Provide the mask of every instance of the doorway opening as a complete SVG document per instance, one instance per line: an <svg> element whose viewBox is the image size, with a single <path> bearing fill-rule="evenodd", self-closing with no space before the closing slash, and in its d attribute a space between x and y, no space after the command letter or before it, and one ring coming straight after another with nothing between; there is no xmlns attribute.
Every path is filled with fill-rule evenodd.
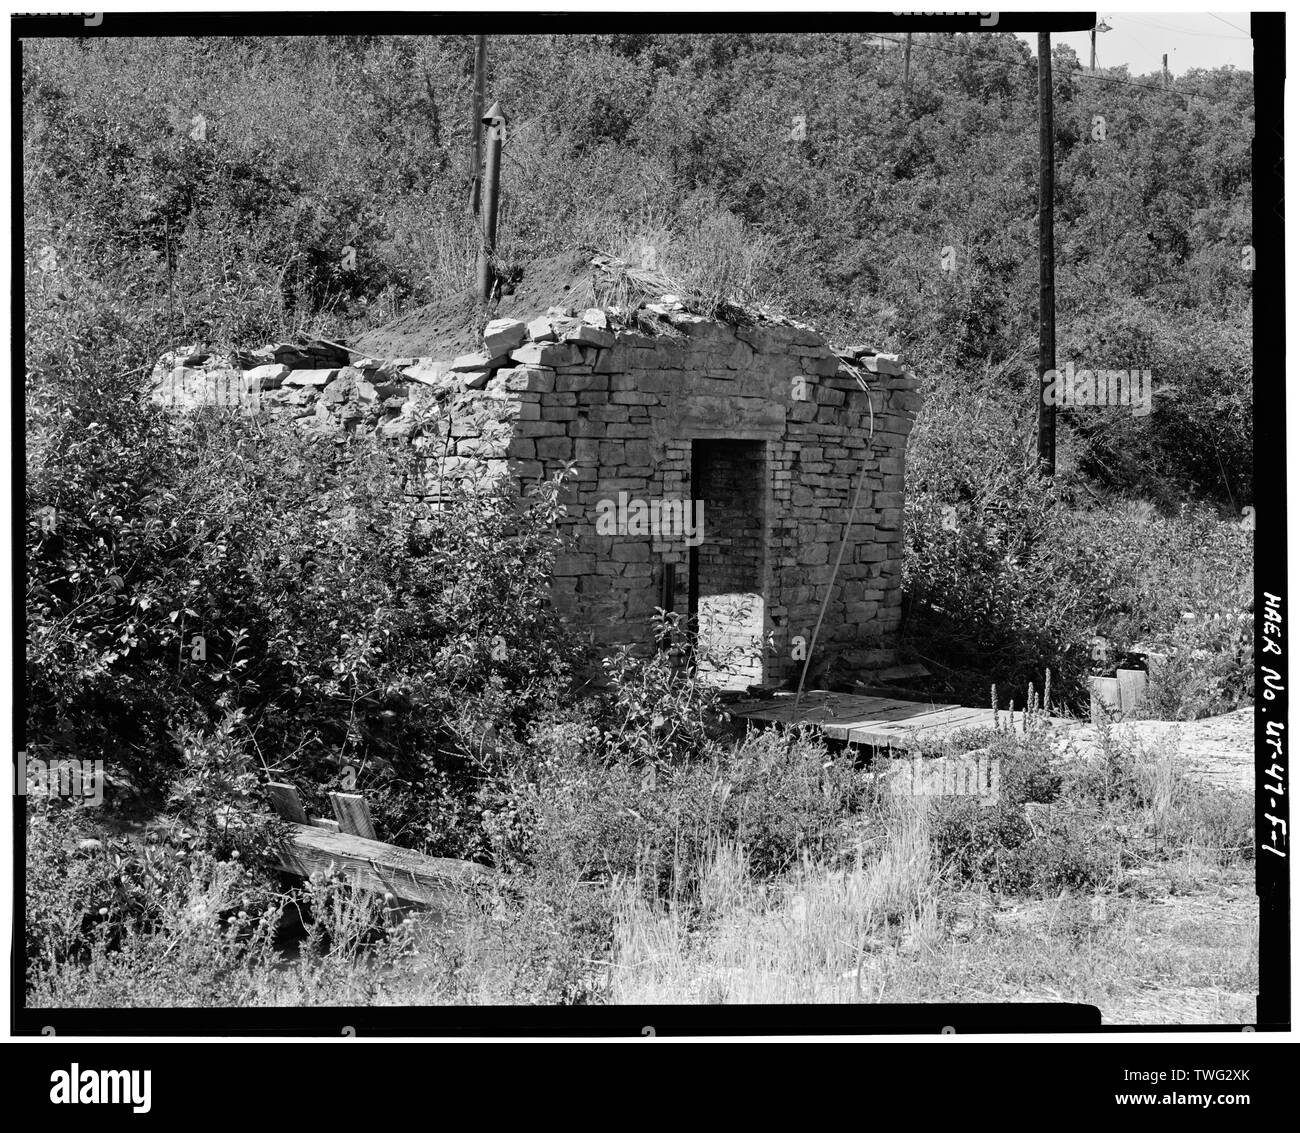
<svg viewBox="0 0 1300 1133"><path fill-rule="evenodd" d="M692 497L703 502L703 539L690 553L689 611L695 631L695 654L697 670L703 678L723 689L743 689L764 680L764 651L767 507L766 451L764 441L711 439L692 441Z"/></svg>

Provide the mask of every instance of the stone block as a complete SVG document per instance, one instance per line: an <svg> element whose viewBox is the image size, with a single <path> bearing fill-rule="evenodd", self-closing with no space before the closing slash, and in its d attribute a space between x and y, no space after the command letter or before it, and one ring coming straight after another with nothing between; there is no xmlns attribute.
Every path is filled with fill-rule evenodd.
<svg viewBox="0 0 1300 1133"><path fill-rule="evenodd" d="M564 337L564 342L595 346L601 348L609 348L615 346L615 336L607 331L586 323L582 323L566 333Z"/></svg>
<svg viewBox="0 0 1300 1133"><path fill-rule="evenodd" d="M497 372L492 382L493 388L512 391L525 391L535 393L549 393L555 390L557 377L553 369L529 366L520 366L515 368L505 369Z"/></svg>
<svg viewBox="0 0 1300 1133"><path fill-rule="evenodd" d="M620 542L616 541L613 547L612 556L615 562L632 563L648 563L650 558L650 548L644 541L630 542Z"/></svg>
<svg viewBox="0 0 1300 1133"><path fill-rule="evenodd" d="M277 389L284 384L286 378L290 375L291 371L287 366L273 363L255 367L243 373L243 380L244 388L253 391L261 391Z"/></svg>
<svg viewBox="0 0 1300 1133"><path fill-rule="evenodd" d="M414 365L396 372L402 376L416 382L427 385L440 385L446 378L446 368L429 360L421 360Z"/></svg>
<svg viewBox="0 0 1300 1133"><path fill-rule="evenodd" d="M608 375L590 372L584 368L579 372L558 374L555 385L556 392L587 391L603 392L609 389L610 379Z"/></svg>
<svg viewBox="0 0 1300 1133"><path fill-rule="evenodd" d="M528 337L534 342L544 343L556 341L557 337L554 326L548 317L540 317L527 324Z"/></svg>
<svg viewBox="0 0 1300 1133"><path fill-rule="evenodd" d="M582 360L582 355L577 347L568 343L538 343L534 342L520 347L512 352L511 357L518 365L552 367L578 365Z"/></svg>
<svg viewBox="0 0 1300 1133"><path fill-rule="evenodd" d="M339 369L295 369L284 378L283 384L292 387L321 389L336 378L339 373Z"/></svg>
<svg viewBox="0 0 1300 1133"><path fill-rule="evenodd" d="M566 436L549 436L536 439L536 450L538 458L544 460L570 460L573 454L572 440Z"/></svg>
<svg viewBox="0 0 1300 1133"><path fill-rule="evenodd" d="M496 319L487 323L484 333L484 349L489 357L505 355L517 347L523 345L529 336L526 324L521 321L508 319Z"/></svg>
<svg viewBox="0 0 1300 1133"><path fill-rule="evenodd" d="M626 370L631 365L629 348L617 342L612 348L600 350L592 368L594 373L603 374L618 373Z"/></svg>

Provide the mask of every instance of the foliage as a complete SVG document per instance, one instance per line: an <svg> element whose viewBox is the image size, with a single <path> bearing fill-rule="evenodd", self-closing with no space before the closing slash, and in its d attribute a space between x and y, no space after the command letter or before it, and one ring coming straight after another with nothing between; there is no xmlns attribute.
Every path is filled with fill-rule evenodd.
<svg viewBox="0 0 1300 1133"><path fill-rule="evenodd" d="M969 703L981 701L990 682L1017 690L1049 668L1055 675L1060 703L1088 715L1087 675L1108 674L1136 644L1168 652L1173 665L1153 683L1153 702L1174 717L1211 714L1237 707L1251 692L1251 533L1239 519L1226 519L1205 505L1183 502L1163 513L1152 504L1101 498L1077 473L1066 470L1049 486L1040 479L1032 450L1034 406L1000 391L995 373L965 394L933 394L916 429L908 460L908 490L905 500L908 548L903 577L909 600L903 638L907 646L941 672L953 693Z"/></svg>
<svg viewBox="0 0 1300 1133"><path fill-rule="evenodd" d="M754 876L774 876L796 864L803 854L839 853L847 844L855 815L870 797L871 786L855 773L850 756L830 757L821 743L802 733L756 732L739 744L710 745L691 763L636 765L615 749L606 758L588 744L589 728L573 720L558 722L532 737L537 763L519 768L509 793L512 840L502 848L546 876L592 882L619 877L635 881L649 893L667 896L695 893L700 880L694 868L718 842L745 845Z"/></svg>
<svg viewBox="0 0 1300 1133"><path fill-rule="evenodd" d="M662 268L707 298L771 297L838 338L902 351L919 374L948 375L1023 358L1034 342L1036 190L1035 61L1013 35L915 36L909 91L903 92L896 44L851 33L493 36L491 86L510 117L498 255L512 266L591 242L617 253L628 238L657 247ZM468 127L473 49L471 36L343 38L35 41L24 43L24 187L30 264L53 248L59 267L38 275L56 290L80 257L112 288L130 277L133 303L164 314L168 339L228 345L330 325L340 335L465 286L473 269ZM1249 351L1244 348L1251 282L1241 251L1249 243L1252 76L1229 68L1188 72L1162 91L1119 68L1086 75L1071 52L1059 49L1055 67L1059 357L1151 367L1167 393L1143 442L1153 453L1145 466L1114 458L1133 445L1099 438L1093 462L1152 497L1185 486L1242 504L1250 492Z"/></svg>
<svg viewBox="0 0 1300 1133"><path fill-rule="evenodd" d="M653 907L679 901L692 927L712 916L717 862L736 862L747 886L780 886L809 862L840 864L873 847L893 820L866 776L806 734L774 731L729 741L716 695L682 665L673 618L661 620L664 650L606 656L600 695L574 695L584 661L545 600L563 481L542 482L523 500L448 482L435 510L409 488L443 472L437 441L418 449L361 438L313 440L211 411L171 418L141 394L162 351L195 341L219 351L310 333L338 339L467 286L476 250L468 168L472 37L25 40L23 47L28 755L104 759L110 783L105 816L52 800L28 800L27 961L36 1002L121 1005L182 989L185 1002L370 1001L384 986L383 963L410 960L410 922L327 879L308 886L305 962L282 979L273 937L280 910L264 871L281 831L264 814L262 783L288 777L318 814L330 788L364 789L381 837L428 852L493 861L518 883L517 900L483 913L507 997L516 1002L595 1002L616 926L607 887L618 879ZM510 267L582 244L635 261L651 245L660 272L713 311L734 300L780 304L836 339L901 351L925 384L926 402L908 454L906 642L959 698L982 703L990 681L1019 690L1050 666L1064 707L1085 708L1084 681L1140 641L1170 654L1151 682L1150 709L1181 718L1234 708L1250 694L1250 538L1237 519L1253 495L1249 300L1251 75L1197 70L1152 93L1115 69L1087 81L1068 50L1055 58L1059 357L1093 367L1151 368L1158 393L1152 415L1061 413L1061 474L1046 488L1033 467L1036 176L1034 62L1015 36L917 36L908 92L889 44L851 33L493 36L492 86L510 115L498 255ZM1031 734L981 738L1002 764L1006 797L996 808L944 802L897 870L884 851L871 876L908 876L906 917L933 920L929 854L948 879L1018 893L1089 892L1139 853L1248 853L1247 817L1237 804L1178 784L1115 746L1075 776L1045 762ZM445 940L429 980L455 998L479 993L466 971L485 956ZM135 824L133 837L104 834L108 819Z"/></svg>
<svg viewBox="0 0 1300 1133"><path fill-rule="evenodd" d="M430 512L405 487L430 469L421 453L373 439L338 445L256 428L216 409L175 420L141 400L137 379L113 377L100 357L32 355L27 496L28 600L28 730L31 754L66 752L104 759L116 802L135 797L156 807L175 786L174 810L205 794L208 802L244 806L256 776L288 775L319 805L318 789L338 785L350 765L354 783L373 790L382 832L398 841L472 855L482 848L456 814L482 775L483 736L512 727L564 695L571 652L547 602L549 569L556 546L559 482L543 483L524 501L449 485L444 507ZM184 764L227 767L236 798L218 800L198 769L185 787L173 782Z"/></svg>

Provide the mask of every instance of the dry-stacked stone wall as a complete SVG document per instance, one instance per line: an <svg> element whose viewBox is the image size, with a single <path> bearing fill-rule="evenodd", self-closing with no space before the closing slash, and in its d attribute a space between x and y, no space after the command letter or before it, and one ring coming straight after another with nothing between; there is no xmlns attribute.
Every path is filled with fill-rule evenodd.
<svg viewBox="0 0 1300 1133"><path fill-rule="evenodd" d="M753 597L763 656L745 679L781 680L797 674L834 575L816 652L837 655L848 669L863 671L890 664L900 616L905 445L919 404L918 383L890 356L861 350L835 352L812 328L780 322L738 326L659 305L654 328L612 326L610 313L552 308L532 321L500 320L487 324L482 351L452 359L359 357L332 343L272 347L226 360L187 350L163 358L154 374L154 398L176 405L235 404L292 418L301 429L375 431L436 453L425 482L410 489L430 499L439 483L470 475L510 490L570 468L563 496L569 549L555 563L552 593L557 608L603 643L651 643L649 616L665 602L685 613L694 597L700 610L730 588ZM859 507L848 527L855 487L865 472ZM837 572L834 565L847 528L848 540Z"/></svg>

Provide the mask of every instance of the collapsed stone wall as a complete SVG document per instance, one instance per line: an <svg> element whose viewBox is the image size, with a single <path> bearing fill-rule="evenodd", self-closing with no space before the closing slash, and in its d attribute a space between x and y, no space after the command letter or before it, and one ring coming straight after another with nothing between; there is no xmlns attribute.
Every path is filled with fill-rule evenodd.
<svg viewBox="0 0 1300 1133"><path fill-rule="evenodd" d="M163 359L154 375L154 398L177 405L228 404L290 416L301 429L375 431L436 453L438 481L474 476L512 490L568 467L563 525L570 547L556 562L551 593L557 609L603 643L649 643L649 615L666 600L683 612L689 600L691 547L683 535L643 521L648 505L692 500L693 455L708 442L750 441L747 460L760 462L762 532L728 530L726 502L704 517L704 531L724 541L701 549L700 561L727 556L727 538L760 577L767 656L760 675L769 680L789 678L802 667L797 640L809 641L831 578L859 474L867 479L819 636L819 654L839 656L846 669L864 671L893 663L893 637L900 621L904 450L919 403L918 383L889 356L862 349L836 352L812 329L787 322L738 326L697 316L672 304L648 306L656 327L616 325L619 312L554 308L531 322L500 319L487 325L483 351L453 359L358 357L331 343L268 347L227 360L184 351ZM431 501L437 494L427 479L410 490ZM671 569L674 586L665 594L665 576Z"/></svg>

